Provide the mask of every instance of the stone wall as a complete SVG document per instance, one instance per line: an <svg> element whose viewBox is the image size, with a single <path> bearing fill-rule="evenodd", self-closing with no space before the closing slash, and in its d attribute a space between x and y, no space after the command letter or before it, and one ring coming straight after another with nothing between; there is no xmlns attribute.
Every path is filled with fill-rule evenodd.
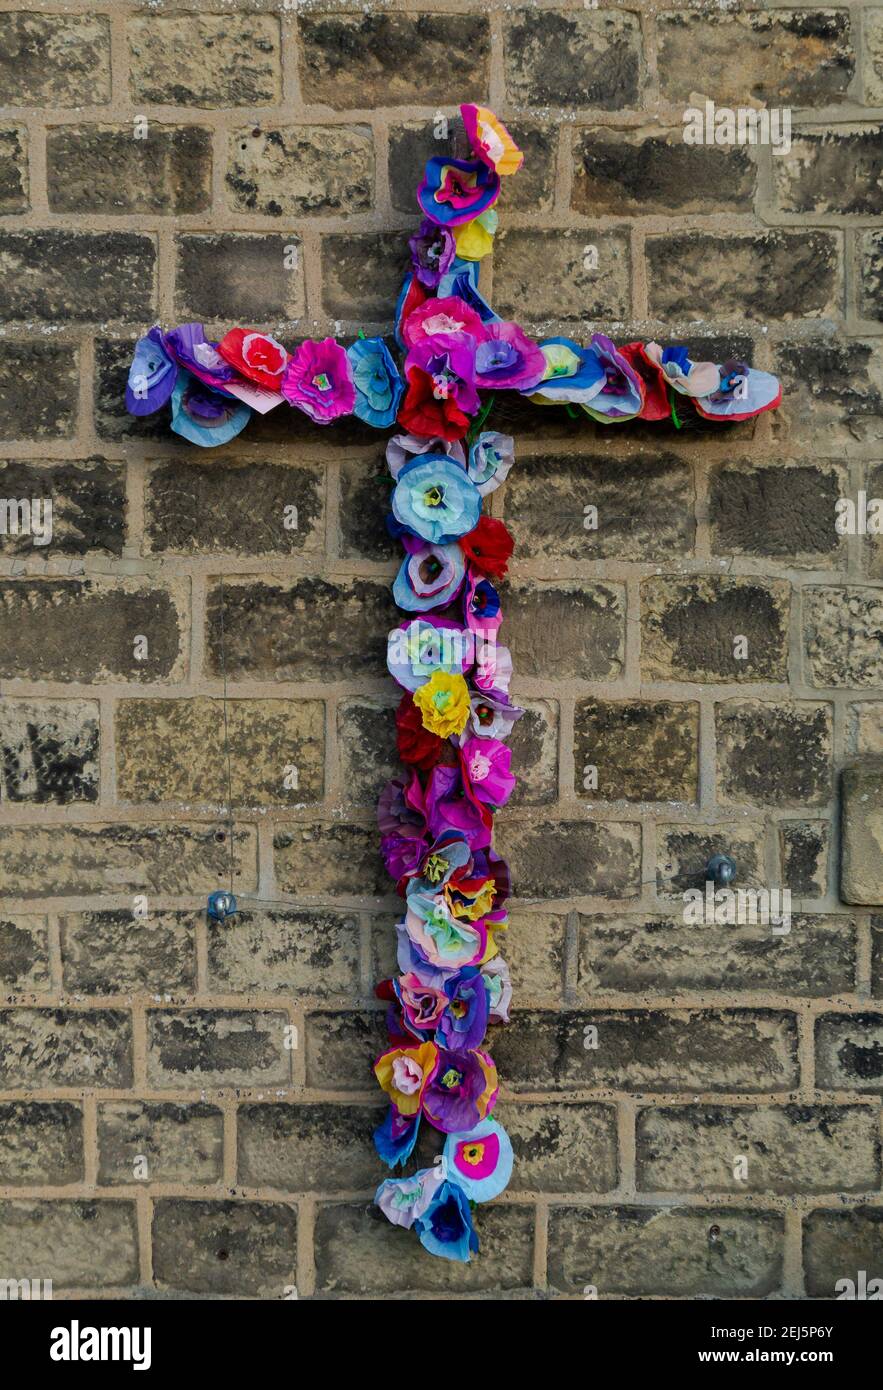
<svg viewBox="0 0 883 1390"><path fill-rule="evenodd" d="M53 498L54 540L0 535L0 1277L52 1277L57 1296L151 1289L237 1297L406 1292L831 1297L836 1279L883 1271L879 1097L883 1088L883 918L839 898L837 774L857 754L883 751L882 541L834 531L836 499L883 495L881 155L883 8L624 3L336 5L35 2L0 14L0 428L4 498ZM522 786L498 823L518 892L506 949L517 985L513 1024L493 1041L518 1162L508 1195L476 1213L483 1253L466 1268L431 1259L369 1208L381 1170L370 1143L380 1100L367 1066L384 1035L372 983L389 967L395 910L377 853L372 802L393 767L393 689L382 663L395 552L384 531L383 439L351 424L322 431L281 410L208 457L169 434L166 420L128 418L121 398L132 340L155 318L264 325L285 339L390 327L418 172L460 99L488 100L525 145L527 165L503 196L497 253L482 285L498 309L545 333L678 336L717 361L732 351L782 375L783 409L732 429L602 428L528 406L499 408L491 423L517 434L517 468L494 499L518 546L503 605L525 717L512 740ZM791 888L793 928L684 925L682 900L715 850L734 854L742 886ZM793 108L793 150L685 145L681 116L692 99ZM231 926L206 926L205 895L226 881L231 852L242 911ZM228 681L234 826L228 826L221 694Z"/></svg>

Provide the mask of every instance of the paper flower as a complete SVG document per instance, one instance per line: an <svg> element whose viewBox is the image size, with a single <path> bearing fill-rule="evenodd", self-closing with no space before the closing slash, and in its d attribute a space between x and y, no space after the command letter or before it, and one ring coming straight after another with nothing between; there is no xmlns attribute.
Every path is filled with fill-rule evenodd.
<svg viewBox="0 0 883 1390"><path fill-rule="evenodd" d="M180 325L165 335L165 346L176 362L205 384L222 391L225 385L238 379L235 370L219 353L217 344L208 341L205 337L203 324L193 322Z"/></svg>
<svg viewBox="0 0 883 1390"><path fill-rule="evenodd" d="M489 1023L509 1023L509 1008L512 997L512 986L507 963L499 955L481 966L481 973L488 991L489 1003Z"/></svg>
<svg viewBox="0 0 883 1390"><path fill-rule="evenodd" d="M480 406L474 383L475 352L474 341L469 335L451 336L441 334L432 338L426 338L409 352L404 365L408 386L398 418L411 432L430 437L436 435L449 440L460 440L468 428L469 418Z"/></svg>
<svg viewBox="0 0 883 1390"><path fill-rule="evenodd" d="M280 388L289 403L304 412L317 424L324 425L341 416L353 413L356 402L356 390L349 358L346 351L331 337L320 341L307 340L300 345L287 364Z"/></svg>
<svg viewBox="0 0 883 1390"><path fill-rule="evenodd" d="M410 1228L418 1217L423 1217L431 1206L445 1180L443 1166L437 1165L432 1168L423 1170L411 1177L385 1180L378 1188L373 1200L392 1224Z"/></svg>
<svg viewBox="0 0 883 1390"><path fill-rule="evenodd" d="M284 371L288 362L288 354L285 348L272 337L252 329L233 328L220 341L217 349L219 354L243 376L268 390L279 391Z"/></svg>
<svg viewBox="0 0 883 1390"><path fill-rule="evenodd" d="M162 407L170 398L174 389L178 373L177 365L166 349L161 328L154 326L136 342L125 391L125 401L127 409L132 415L141 416L153 413Z"/></svg>
<svg viewBox="0 0 883 1390"><path fill-rule="evenodd" d="M412 311L402 328L403 341L407 348L417 347L429 340L442 338L457 340L461 345L468 340L467 346L474 351L475 344L483 340L488 331L478 314L463 300L455 296L448 296L441 298L428 298L419 306Z"/></svg>
<svg viewBox="0 0 883 1390"><path fill-rule="evenodd" d="M401 1116L415 1116L420 1109L424 1091L436 1068L439 1052L434 1042L428 1041L418 1046L406 1048L391 1048L379 1057L373 1069L381 1088L386 1092Z"/></svg>
<svg viewBox="0 0 883 1390"><path fill-rule="evenodd" d="M469 221L493 205L499 195L500 179L494 170L480 160L463 160L436 156L427 162L424 179L417 191L418 204L429 221L451 227Z"/></svg>
<svg viewBox="0 0 883 1390"><path fill-rule="evenodd" d="M679 393L693 397L705 396L716 390L720 383L720 370L714 363L708 362L695 363L690 359L688 349L682 345L664 348L653 341L645 345L645 354L649 360L659 366L670 386Z"/></svg>
<svg viewBox="0 0 883 1390"><path fill-rule="evenodd" d="M391 476L396 480L402 468L416 456L425 455L445 455L466 467L466 455L461 442L408 434L396 434L389 439L386 448L386 459Z"/></svg>
<svg viewBox="0 0 883 1390"><path fill-rule="evenodd" d="M498 1092L498 1084L496 1068L491 1058L481 1050L455 1051L439 1046L434 1072L422 1092L423 1114L434 1127L446 1133L455 1133L461 1130L470 1130L486 1117L495 1104Z"/></svg>
<svg viewBox="0 0 883 1390"><path fill-rule="evenodd" d="M429 771L439 760L445 742L439 737L425 728L421 711L414 703L411 691L406 691L397 709L395 718L397 733L397 748L400 759L422 771Z"/></svg>
<svg viewBox="0 0 883 1390"><path fill-rule="evenodd" d="M621 346L618 350L640 378L643 391L643 403L639 418L652 421L668 420L671 416L671 409L668 380L660 365L648 356L646 346L638 341Z"/></svg>
<svg viewBox="0 0 883 1390"><path fill-rule="evenodd" d="M475 155L501 176L510 176L520 169L524 158L523 154L504 125L490 109L473 104L461 104L460 109L466 133Z"/></svg>
<svg viewBox="0 0 883 1390"><path fill-rule="evenodd" d="M514 461L514 441L511 436L492 431L486 431L479 434L470 450L467 471L470 478L475 484L480 496L485 497L494 491L506 478Z"/></svg>
<svg viewBox="0 0 883 1390"><path fill-rule="evenodd" d="M497 807L504 805L514 789L516 780L510 769L511 761L511 750L503 743L493 739L468 739L462 746L463 766L473 792L476 797Z"/></svg>
<svg viewBox="0 0 883 1390"><path fill-rule="evenodd" d="M543 404L586 403L599 394L606 381L606 374L597 354L590 348L582 348L571 340L561 336L542 341L539 346L546 363L545 374L534 388L530 388L532 401Z"/></svg>
<svg viewBox="0 0 883 1390"><path fill-rule="evenodd" d="M492 814L487 805L474 796L470 787L463 782L460 767L439 763L431 771L426 787L427 815L431 835L438 836L453 828L463 834L473 852L484 848L491 843Z"/></svg>
<svg viewBox="0 0 883 1390"><path fill-rule="evenodd" d="M216 447L230 441L244 429L253 413L248 406L225 394L212 390L183 369L179 369L172 397L172 430L191 442L202 447Z"/></svg>
<svg viewBox="0 0 883 1390"><path fill-rule="evenodd" d="M414 1227L424 1248L432 1254L448 1259L468 1263L472 1252L479 1250L479 1240L474 1230L468 1200L459 1184L444 1181L435 1192L429 1206L414 1222Z"/></svg>
<svg viewBox="0 0 883 1390"><path fill-rule="evenodd" d="M580 407L594 419L602 423L622 422L638 415L643 405L643 391L641 379L624 356L619 353L610 339L600 334L593 334L590 346L605 374L605 381L601 389L588 403L583 402Z"/></svg>
<svg viewBox="0 0 883 1390"><path fill-rule="evenodd" d="M477 346L475 356L475 382L480 388L530 390L540 382L546 372L546 359L538 344L528 337L515 322L495 321L484 326L485 337Z"/></svg>
<svg viewBox="0 0 883 1390"><path fill-rule="evenodd" d="M437 1039L445 1048L455 1051L464 1051L479 1047L484 1038L488 1023L489 1007L488 995L483 978L477 967L467 967L445 985L444 992L449 1002L438 1023Z"/></svg>
<svg viewBox="0 0 883 1390"><path fill-rule="evenodd" d="M468 629L484 639L493 638L502 623L502 613L499 595L490 581L471 571L464 597L464 618Z"/></svg>
<svg viewBox="0 0 883 1390"><path fill-rule="evenodd" d="M424 984L415 972L409 972L394 982L394 993L402 1011L403 1020L407 1028L419 1036L427 1033L434 1034L438 1026L439 1021L450 1001L444 990Z"/></svg>
<svg viewBox="0 0 883 1390"><path fill-rule="evenodd" d="M427 615L412 620L390 631L387 648L387 666L394 679L406 689L415 692L437 671L460 675L471 665L473 653L472 634L453 621Z"/></svg>
<svg viewBox="0 0 883 1390"><path fill-rule="evenodd" d="M418 231L408 241L415 276L420 283L430 289L437 287L440 279L448 271L455 255L455 244L453 235L447 228L425 218Z"/></svg>
<svg viewBox="0 0 883 1390"><path fill-rule="evenodd" d="M482 515L472 530L461 536L460 544L470 564L483 574L491 578L501 578L506 574L509 559L513 553L514 542L504 523L496 518Z"/></svg>
<svg viewBox="0 0 883 1390"><path fill-rule="evenodd" d="M408 531L435 545L444 545L474 531L481 513L481 497L464 468L445 455L419 455L401 470L392 497L392 512L395 519Z"/></svg>
<svg viewBox="0 0 883 1390"><path fill-rule="evenodd" d="M428 291L417 278L416 273L406 277L395 307L394 320L396 341L401 349L405 347L402 335L403 326L410 314L417 307L426 299Z"/></svg>
<svg viewBox="0 0 883 1390"><path fill-rule="evenodd" d="M450 673L436 669L429 680L415 691L413 697L415 705L420 709L425 728L442 738L461 733L469 717L470 705L468 688L462 675Z"/></svg>
<svg viewBox="0 0 883 1390"><path fill-rule="evenodd" d="M451 973L460 970L465 966L480 963L484 956L486 944L486 931L480 926L455 918L442 894L416 893L408 895L405 930L420 959L439 971Z"/></svg>
<svg viewBox="0 0 883 1390"><path fill-rule="evenodd" d="M448 1171L469 1199L479 1203L493 1199L505 1190L510 1180L513 1163L512 1145L507 1133L496 1120L489 1118L482 1121L470 1131L450 1134L446 1140L443 1152Z"/></svg>
<svg viewBox="0 0 883 1390"><path fill-rule="evenodd" d="M386 428L394 422L404 388L398 369L382 338L359 338L347 350L346 355L349 361L355 392L355 402L351 412L375 428Z"/></svg>
<svg viewBox="0 0 883 1390"><path fill-rule="evenodd" d="M762 412L776 407L781 402L781 385L775 376L753 368L741 361L729 360L719 368L720 384L710 395L693 399L694 406L701 417L709 419L726 419L734 422L750 418Z"/></svg>
<svg viewBox="0 0 883 1390"><path fill-rule="evenodd" d="M393 586L393 596L398 607L410 612L426 611L446 606L457 596L463 585L466 571L465 560L462 550L458 544L436 545L429 542L421 542L405 556Z"/></svg>
<svg viewBox="0 0 883 1390"><path fill-rule="evenodd" d="M470 222L461 224L454 229L454 239L457 259L478 262L492 252L494 236L498 225L498 216L495 209L490 208Z"/></svg>
<svg viewBox="0 0 883 1390"><path fill-rule="evenodd" d="M464 837L455 831L447 831L426 848L418 869L408 884L409 896L416 892L432 895L440 892L453 876L468 870L474 859Z"/></svg>
<svg viewBox="0 0 883 1390"><path fill-rule="evenodd" d="M375 1147L380 1158L392 1168L407 1161L415 1146L418 1136L421 1116L419 1112L412 1116L402 1116L392 1104L388 1109L383 1121L375 1130L373 1136Z"/></svg>
<svg viewBox="0 0 883 1390"><path fill-rule="evenodd" d="M470 700L470 718L466 729L461 737L461 743L470 737L504 740L509 736L516 721L523 716L524 710L511 704L502 692L497 693L477 691L472 693Z"/></svg>

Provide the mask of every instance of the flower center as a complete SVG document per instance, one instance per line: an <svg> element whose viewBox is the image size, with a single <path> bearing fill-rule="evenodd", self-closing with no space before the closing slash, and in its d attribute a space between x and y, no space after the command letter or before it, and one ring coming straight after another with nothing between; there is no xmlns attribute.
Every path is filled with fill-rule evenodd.
<svg viewBox="0 0 883 1390"><path fill-rule="evenodd" d="M447 861L442 855L436 854L431 854L425 862L423 870L424 877L431 883L439 883L444 877L448 867Z"/></svg>
<svg viewBox="0 0 883 1390"><path fill-rule="evenodd" d="M476 781L482 781L486 779L490 771L490 760L484 755L480 753L476 753L472 758L469 765L469 769L471 780Z"/></svg>
<svg viewBox="0 0 883 1390"><path fill-rule="evenodd" d="M437 507L442 505L444 500L444 491L442 487L438 485L432 485L425 491L423 499L424 503L427 507Z"/></svg>
<svg viewBox="0 0 883 1390"><path fill-rule="evenodd" d="M462 1085L463 1079L463 1074L453 1067L450 1067L441 1078L441 1083L445 1088L450 1090Z"/></svg>
<svg viewBox="0 0 883 1390"><path fill-rule="evenodd" d="M477 1166L482 1162L484 1155L485 1145L479 1142L466 1145L461 1149L460 1154L461 1159L471 1166Z"/></svg>
<svg viewBox="0 0 883 1390"><path fill-rule="evenodd" d="M320 373L312 378L312 384L319 390L323 392L330 390L332 387L332 382L326 373Z"/></svg>

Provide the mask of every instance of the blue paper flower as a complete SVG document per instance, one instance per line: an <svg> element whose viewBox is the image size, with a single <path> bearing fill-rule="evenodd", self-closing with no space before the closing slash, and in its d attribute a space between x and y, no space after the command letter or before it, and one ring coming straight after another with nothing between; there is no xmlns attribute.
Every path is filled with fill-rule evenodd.
<svg viewBox="0 0 883 1390"><path fill-rule="evenodd" d="M474 1229L468 1200L462 1188L453 1182L445 1181L438 1189L428 1209L414 1220L414 1228L417 1232L422 1245L431 1253L451 1260L469 1262L472 1251L479 1251L479 1241Z"/></svg>
<svg viewBox="0 0 883 1390"><path fill-rule="evenodd" d="M417 199L422 211L433 222L447 226L455 226L472 220L493 205L500 193L500 177L480 160L463 160L442 156L436 156L428 160L423 181L417 190Z"/></svg>
<svg viewBox="0 0 883 1390"><path fill-rule="evenodd" d="M390 1106L383 1121L375 1130L373 1135L375 1147L380 1158L391 1168L406 1162L416 1145L420 1123L420 1112L412 1117L401 1116L394 1107Z"/></svg>
<svg viewBox="0 0 883 1390"><path fill-rule="evenodd" d="M524 393L544 403L588 402L601 392L606 380L605 371L596 353L590 348L584 348L564 337L555 337L542 341L539 345L547 361L547 374L539 384Z"/></svg>
<svg viewBox="0 0 883 1390"><path fill-rule="evenodd" d="M437 545L444 545L474 530L481 512L481 496L463 467L448 456L427 454L418 456L401 470L392 498L392 509L395 520L409 532Z"/></svg>
<svg viewBox="0 0 883 1390"><path fill-rule="evenodd" d="M395 363L382 338L356 339L347 351L356 391L355 415L376 428L386 428L394 423L404 387Z"/></svg>

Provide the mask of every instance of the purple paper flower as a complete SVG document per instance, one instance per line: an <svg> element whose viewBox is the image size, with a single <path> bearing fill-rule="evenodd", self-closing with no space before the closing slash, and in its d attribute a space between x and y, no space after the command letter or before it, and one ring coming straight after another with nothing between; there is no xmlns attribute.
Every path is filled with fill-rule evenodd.
<svg viewBox="0 0 883 1390"><path fill-rule="evenodd" d="M480 388L529 390L540 382L545 374L547 366L546 359L538 344L527 336L517 323L495 320L485 325L486 338L477 345L475 360L475 381Z"/></svg>
<svg viewBox="0 0 883 1390"><path fill-rule="evenodd" d="M467 335L436 334L424 338L409 350L405 364L405 375L414 369L424 372L432 384L432 396L439 402L453 402L464 414L471 415L478 410L480 402L475 387L475 341Z"/></svg>
<svg viewBox="0 0 883 1390"><path fill-rule="evenodd" d="M478 1049L455 1051L439 1046L437 1068L423 1091L423 1113L433 1126L447 1133L472 1129L493 1108L498 1090L496 1069L489 1057Z"/></svg>
<svg viewBox="0 0 883 1390"><path fill-rule="evenodd" d="M429 288L436 288L442 276L448 271L455 256L455 244L453 236L447 228L428 219L424 218L417 233L408 240L414 272L418 281Z"/></svg>
<svg viewBox="0 0 883 1390"><path fill-rule="evenodd" d="M489 1010L488 994L483 977L477 967L466 967L445 985L445 992L451 1002L440 1019L435 1040L453 1051L463 1051L479 1047L487 1029Z"/></svg>
<svg viewBox="0 0 883 1390"><path fill-rule="evenodd" d="M356 402L356 393L350 361L345 350L331 337L319 342L307 339L288 360L280 387L282 393L291 404L305 413L317 424L327 424L339 416L352 413Z"/></svg>
<svg viewBox="0 0 883 1390"><path fill-rule="evenodd" d="M506 739L511 733L513 725L524 713L523 709L511 704L503 691L478 691L473 693L470 700L471 708L470 720L461 736L461 744L474 736L483 739Z"/></svg>
<svg viewBox="0 0 883 1390"><path fill-rule="evenodd" d="M597 394L593 395L589 403L582 403L582 409L593 418L603 423L618 420L627 420L639 414L643 404L643 390L640 378L629 362L616 348L610 339L600 334L593 334L590 346L605 374L605 383Z"/></svg>

